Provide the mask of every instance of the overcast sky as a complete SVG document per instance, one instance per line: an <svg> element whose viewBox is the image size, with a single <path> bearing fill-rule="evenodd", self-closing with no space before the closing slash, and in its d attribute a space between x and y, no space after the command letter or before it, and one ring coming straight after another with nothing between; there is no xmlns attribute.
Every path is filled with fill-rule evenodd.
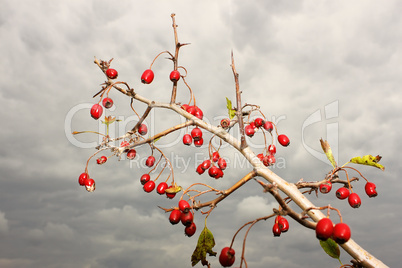
<svg viewBox="0 0 402 268"><path fill-rule="evenodd" d="M150 85L140 84L140 76L160 51L175 49L170 13L175 13L180 43L192 43L182 48L179 63L188 70L187 79L207 120L216 125L226 114L226 97L235 100L233 75L230 66L230 54L233 49L244 102L259 105L267 118L276 122L280 132L288 135L292 141L288 148L278 147L276 173L291 182L322 179L331 168L323 159L319 143L320 138L329 139L340 165L353 157L368 154L381 155L385 171L368 167L357 167L368 179L377 185L378 197L369 199L364 193L364 180L355 184L354 190L362 196L362 207L353 210L345 201L336 200L333 191L326 196L308 196L317 205L331 205L341 209L344 221L351 226L353 240L392 268L399 266L402 260L400 251L402 247L400 165L401 146L398 136L401 130L402 80L402 22L400 1L208 1L110 1L98 0L78 1L11 1L1 0L0 5L0 68L1 138L0 159L0 268L79 267L191 267L190 259L204 222L202 214L195 214L198 231L192 238L184 237L184 227L171 225L166 214L158 208L176 206L178 198L171 201L154 193L146 194L139 182L140 175L148 171L140 162L151 152L147 147L139 148L137 160L130 163L112 158L103 167L90 162L89 173L97 182L97 190L90 194L77 184L78 175L84 171L86 160L95 152L96 136L89 134L72 138L70 131L103 130L89 115L89 107L99 99L91 99L106 79L93 61L95 57L105 60L113 59L112 66L119 71L119 80L128 82L140 95L159 101L169 101L171 85L168 76L173 64L162 56L154 63L155 81ZM305 229L289 218L290 231L276 239L272 234L273 219L256 224L249 234L245 256L250 267L339 267L339 262L323 253L312 230ZM251 181L219 205L208 219L208 226L215 236L217 252L229 244L234 233L245 222L271 213L275 205L273 198ZM199 180L224 190L251 169L226 145L221 153L231 161L225 175L219 182L195 173L196 162L207 155L207 148L186 147L180 142L182 132L157 142L173 163L176 182L186 187ZM114 135L121 135L135 123L129 99L116 91L110 93L116 104L112 113L123 121L113 129ZM182 121L173 113L159 110L146 120L152 132L159 131ZM188 90L179 82L178 101L188 102ZM256 153L261 153L261 136L257 135L250 142ZM235 265L239 266L243 232L234 243L238 258ZM347 264L351 258L342 251L341 260ZM220 267L217 258L210 257L211 266ZM135 104L140 113L145 105Z"/></svg>

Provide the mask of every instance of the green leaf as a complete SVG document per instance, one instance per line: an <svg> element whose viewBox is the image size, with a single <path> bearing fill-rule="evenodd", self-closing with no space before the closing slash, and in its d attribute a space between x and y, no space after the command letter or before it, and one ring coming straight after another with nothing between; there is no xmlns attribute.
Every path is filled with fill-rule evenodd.
<svg viewBox="0 0 402 268"><path fill-rule="evenodd" d="M209 256L216 256L217 253L212 250L212 249L215 245L214 237L213 236L212 232L208 229L206 225L205 226L203 230L200 234L197 245L191 257L192 266L195 266L200 260L203 266L204 265L208 265L208 263L206 259L206 255L208 252Z"/></svg>
<svg viewBox="0 0 402 268"><path fill-rule="evenodd" d="M232 108L232 103L226 96L227 104L228 114L230 119L231 119L236 115L236 111Z"/></svg>
<svg viewBox="0 0 402 268"><path fill-rule="evenodd" d="M351 163L366 165L373 166L382 170L386 169L385 168L385 167L377 163L381 160L381 156L377 155L378 156L366 155L362 157L355 157L350 160Z"/></svg>
<svg viewBox="0 0 402 268"><path fill-rule="evenodd" d="M332 150L329 144L325 139L325 141L321 139L320 140L321 146L326 155L328 159L331 163L334 168L336 168L337 164L334 157L332 153Z"/></svg>
<svg viewBox="0 0 402 268"><path fill-rule="evenodd" d="M340 255L340 250L338 245L335 241L330 238L325 241L320 241L320 244L323 249L327 254L333 258L339 259Z"/></svg>

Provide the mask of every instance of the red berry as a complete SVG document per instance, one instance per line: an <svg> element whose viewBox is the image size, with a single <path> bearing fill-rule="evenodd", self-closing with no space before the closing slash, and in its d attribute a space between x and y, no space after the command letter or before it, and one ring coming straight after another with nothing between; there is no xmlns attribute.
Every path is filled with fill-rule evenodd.
<svg viewBox="0 0 402 268"><path fill-rule="evenodd" d="M196 116L195 115L196 111L196 106L190 106L185 110L192 115Z"/></svg>
<svg viewBox="0 0 402 268"><path fill-rule="evenodd" d="M218 179L222 177L223 177L224 173L223 172L219 167L217 170L217 173L215 177L213 178Z"/></svg>
<svg viewBox="0 0 402 268"><path fill-rule="evenodd" d="M187 110L190 106L187 104L183 104L181 107L181 109L185 110L186 112Z"/></svg>
<svg viewBox="0 0 402 268"><path fill-rule="evenodd" d="M201 138L202 139L194 140L194 143L195 147L201 147L203 144L203 139Z"/></svg>
<svg viewBox="0 0 402 268"><path fill-rule="evenodd" d="M107 161L107 157L105 156L101 156L101 157L97 159L97 164L101 165L102 164L106 162Z"/></svg>
<svg viewBox="0 0 402 268"><path fill-rule="evenodd" d="M189 203L185 200L183 200L183 199L179 201L178 204L180 211L184 213L187 213L190 209L191 208Z"/></svg>
<svg viewBox="0 0 402 268"><path fill-rule="evenodd" d="M102 105L107 109L111 108L113 105L113 100L110 98L107 97L102 100Z"/></svg>
<svg viewBox="0 0 402 268"><path fill-rule="evenodd" d="M129 150L128 150L127 154L127 158L131 160L135 158L136 154L136 150L135 149L131 149Z"/></svg>
<svg viewBox="0 0 402 268"><path fill-rule="evenodd" d="M351 235L351 231L348 225L344 223L337 223L333 229L333 232L332 237L336 243L337 242L338 244L342 244L346 242L350 239Z"/></svg>
<svg viewBox="0 0 402 268"><path fill-rule="evenodd" d="M90 112L91 116L96 120L100 118L103 112L103 110L102 106L98 104L94 104L91 109Z"/></svg>
<svg viewBox="0 0 402 268"><path fill-rule="evenodd" d="M197 127L195 127L191 132L191 136L194 140L195 141L200 140L202 137L202 131Z"/></svg>
<svg viewBox="0 0 402 268"><path fill-rule="evenodd" d="M150 175L148 174L143 174L140 179L141 184L143 185L149 181L150 181Z"/></svg>
<svg viewBox="0 0 402 268"><path fill-rule="evenodd" d="M87 178L89 179L85 180L85 187L88 192L93 192L95 189L95 181L91 178Z"/></svg>
<svg viewBox="0 0 402 268"><path fill-rule="evenodd" d="M209 169L211 165L211 161L208 159L204 161L201 163L201 167L204 171L205 170Z"/></svg>
<svg viewBox="0 0 402 268"><path fill-rule="evenodd" d="M146 125L145 124L141 124L138 129L138 133L141 135L143 135L147 134L148 130Z"/></svg>
<svg viewBox="0 0 402 268"><path fill-rule="evenodd" d="M107 69L106 72L107 77L111 79L113 79L117 78L118 74L118 72L114 69Z"/></svg>
<svg viewBox="0 0 402 268"><path fill-rule="evenodd" d="M273 123L269 121L266 121L263 126L266 131L270 132L272 131L274 127L273 128Z"/></svg>
<svg viewBox="0 0 402 268"><path fill-rule="evenodd" d="M344 187L339 188L336 192L336 196L337 198L342 200L347 198L348 197L350 193L348 188Z"/></svg>
<svg viewBox="0 0 402 268"><path fill-rule="evenodd" d="M190 134L185 134L183 137L183 144L186 145L191 145L192 143L192 138Z"/></svg>
<svg viewBox="0 0 402 268"><path fill-rule="evenodd" d="M260 161L263 161L264 155L261 153L256 156L258 157Z"/></svg>
<svg viewBox="0 0 402 268"><path fill-rule="evenodd" d="M264 122L265 121L261 118L256 118L254 121L255 127L260 128L262 125L263 127Z"/></svg>
<svg viewBox="0 0 402 268"><path fill-rule="evenodd" d="M203 119L203 113L201 109L196 106L195 107L195 111L194 116L195 116L201 120Z"/></svg>
<svg viewBox="0 0 402 268"><path fill-rule="evenodd" d="M83 173L81 174L80 175L78 180L79 184L79 185L83 186L85 185L85 181L89 178L89 175L87 173Z"/></svg>
<svg viewBox="0 0 402 268"><path fill-rule="evenodd" d="M230 119L226 118L224 119L222 119L220 123L221 127L225 129L225 128L229 127L230 123Z"/></svg>
<svg viewBox="0 0 402 268"><path fill-rule="evenodd" d="M272 144L268 146L268 152L273 155L276 154L276 146L273 144Z"/></svg>
<svg viewBox="0 0 402 268"><path fill-rule="evenodd" d="M350 205L352 208L356 208L360 207L361 203L361 200L358 194L356 193L351 193L348 198L348 201Z"/></svg>
<svg viewBox="0 0 402 268"><path fill-rule="evenodd" d="M365 191L367 195L371 198L372 197L376 197L378 194L376 190L376 186L375 184L371 182L367 182L365 186Z"/></svg>
<svg viewBox="0 0 402 268"><path fill-rule="evenodd" d="M158 184L157 189L158 190L156 190L158 194L163 195L161 194L165 194L165 190L168 188L168 184L166 182L162 182Z"/></svg>
<svg viewBox="0 0 402 268"><path fill-rule="evenodd" d="M254 129L251 125L247 125L245 128L245 134L250 137L253 137L254 133L255 135L255 131Z"/></svg>
<svg viewBox="0 0 402 268"><path fill-rule="evenodd" d="M180 78L180 72L176 70L173 70L170 74L170 80L173 82L177 82Z"/></svg>
<svg viewBox="0 0 402 268"><path fill-rule="evenodd" d="M228 267L232 266L235 261L235 250L229 247L224 247L221 251L221 252L219 256L219 260L220 264L224 267Z"/></svg>
<svg viewBox="0 0 402 268"><path fill-rule="evenodd" d="M263 160L263 164L266 166L270 166L273 165L276 161L275 157L274 156L270 154L271 155L266 155L264 156L262 162Z"/></svg>
<svg viewBox="0 0 402 268"><path fill-rule="evenodd" d="M193 214L189 211L186 213L182 213L181 216L181 221L184 226L190 226L193 221Z"/></svg>
<svg viewBox="0 0 402 268"><path fill-rule="evenodd" d="M281 231L278 223L275 223L273 226L272 231L275 237L279 237L281 233Z"/></svg>
<svg viewBox="0 0 402 268"><path fill-rule="evenodd" d="M193 221L190 225L185 227L185 235L187 235L189 237L193 236L195 234L196 230L196 226L194 222Z"/></svg>
<svg viewBox="0 0 402 268"><path fill-rule="evenodd" d="M214 178L219 174L219 168L215 166L212 166L209 170L208 172L209 176L210 176Z"/></svg>
<svg viewBox="0 0 402 268"><path fill-rule="evenodd" d="M278 220L278 222L279 228L281 232L287 232L289 228L289 224L286 218L282 217Z"/></svg>
<svg viewBox="0 0 402 268"><path fill-rule="evenodd" d="M212 160L213 162L217 162L218 161L220 157L219 152L215 151L216 152L213 152L212 156Z"/></svg>
<svg viewBox="0 0 402 268"><path fill-rule="evenodd" d="M151 181L146 182L143 187L144 191L148 193L152 192L155 188L156 185L155 182L150 180Z"/></svg>
<svg viewBox="0 0 402 268"><path fill-rule="evenodd" d="M205 168L204 170L201 163L200 165L197 166L196 171L199 175L203 174L205 172Z"/></svg>
<svg viewBox="0 0 402 268"><path fill-rule="evenodd" d="M332 187L332 183L329 181L327 181L319 185L319 189L321 193L325 194L331 191Z"/></svg>
<svg viewBox="0 0 402 268"><path fill-rule="evenodd" d="M220 158L218 160L218 165L221 170L225 170L227 166L227 164L225 160L226 159Z"/></svg>
<svg viewBox="0 0 402 268"><path fill-rule="evenodd" d="M290 144L290 140L289 139L286 135L282 134L278 136L278 141L281 145L285 147L289 145Z"/></svg>
<svg viewBox="0 0 402 268"><path fill-rule="evenodd" d="M151 156L148 157L145 163L147 165L145 166L152 167L154 165L155 161L155 157L151 155Z"/></svg>
<svg viewBox="0 0 402 268"><path fill-rule="evenodd" d="M316 233L316 237L320 240L326 240L332 236L333 230L334 228L331 219L327 218L323 218L318 221L318 222L315 229Z"/></svg>
<svg viewBox="0 0 402 268"><path fill-rule="evenodd" d="M166 192L166 191L165 189L166 196L167 198L172 199L176 196L176 193L170 193ZM167 189L173 188L175 186L169 186Z"/></svg>
<svg viewBox="0 0 402 268"><path fill-rule="evenodd" d="M180 221L182 212L181 214L180 210L176 209L172 211L171 212L169 218L170 223L173 225L178 224Z"/></svg>
<svg viewBox="0 0 402 268"><path fill-rule="evenodd" d="M154 74L152 70L150 69L148 69L144 71L141 77L141 82L145 84L149 84L153 81L154 77Z"/></svg>

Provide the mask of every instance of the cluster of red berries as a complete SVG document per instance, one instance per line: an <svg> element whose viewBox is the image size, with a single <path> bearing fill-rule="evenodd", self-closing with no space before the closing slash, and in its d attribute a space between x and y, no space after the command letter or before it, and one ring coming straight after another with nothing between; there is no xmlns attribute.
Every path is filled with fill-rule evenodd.
<svg viewBox="0 0 402 268"><path fill-rule="evenodd" d="M80 186L85 186L86 190L89 192L93 192L95 189L95 180L89 177L88 173L84 172L79 177L78 182Z"/></svg>
<svg viewBox="0 0 402 268"><path fill-rule="evenodd" d="M287 232L289 228L289 224L286 218L282 216L278 215L279 216L276 216L274 224L272 230L273 234L275 237L279 237L281 234L282 233Z"/></svg>
<svg viewBox="0 0 402 268"><path fill-rule="evenodd" d="M227 166L226 160L220 157L219 152L215 151L212 155L211 159L204 160L201 164L197 166L196 171L199 175L203 174L207 169L210 177L217 179L218 179L224 176L223 170L225 170Z"/></svg>
<svg viewBox="0 0 402 268"><path fill-rule="evenodd" d="M188 146L192 144L194 141L194 145L197 147L199 147L203 145L203 134L200 128L196 127L192 129L191 134L186 133L186 134L183 135L183 144Z"/></svg>
<svg viewBox="0 0 402 268"><path fill-rule="evenodd" d="M141 82L145 84L149 84L153 81L154 77L154 72L150 69L148 69L144 71L141 77ZM169 77L172 82L176 82L180 79L181 75L179 71L177 70L173 70L170 74L170 76Z"/></svg>
<svg viewBox="0 0 402 268"><path fill-rule="evenodd" d="M148 193L152 192L156 187L156 191L159 195L163 195L165 194L167 198L171 199L175 197L176 193L168 191L165 190L170 189L174 187L173 185L169 186L166 182L160 182L157 186L154 180L151 180L149 173L145 173L140 177L140 181L143 186L143 190Z"/></svg>
<svg viewBox="0 0 402 268"><path fill-rule="evenodd" d="M176 225L180 222L185 226L185 230L184 231L186 236L190 237L194 235L196 231L196 226L194 222L193 221L194 217L192 212L191 211L191 207L189 203L185 200L181 199L178 203L178 207L171 211L170 215L169 216L169 220L172 225Z"/></svg>
<svg viewBox="0 0 402 268"><path fill-rule="evenodd" d="M224 267L229 267L233 265L235 261L235 251L233 248L229 247L224 247L221 251L220 255L219 256L219 260L220 264Z"/></svg>
<svg viewBox="0 0 402 268"><path fill-rule="evenodd" d="M99 104L94 104L91 108L90 113L92 117L96 120L100 118L102 116L103 110L102 106L98 103ZM113 79L117 78L118 74L118 72L114 69L113 69L110 68L105 71L107 77L111 79ZM113 105L113 101L111 98L105 97L102 101L102 105L107 109L111 108Z"/></svg>
<svg viewBox="0 0 402 268"><path fill-rule="evenodd" d="M321 218L323 219L319 220L316 226L316 237L320 240L326 241L328 238L332 238L333 240L339 244L341 244L345 243L350 239L351 235L351 231L348 225L342 222L336 224L335 227L330 218Z"/></svg>
<svg viewBox="0 0 402 268"><path fill-rule="evenodd" d="M337 190L335 194L338 199L343 200L347 198L349 204L352 208L356 208L360 207L361 203L361 199L359 195L355 192L351 192L347 187L342 187ZM365 186L365 191L367 195L371 198L372 197L376 197L378 194L376 190L376 186L375 184L371 182L367 182ZM330 192L332 188L332 184L329 180L324 182L319 185L319 189L321 193L325 194Z"/></svg>
<svg viewBox="0 0 402 268"><path fill-rule="evenodd" d="M194 105L191 106L186 104L183 104L181 107L181 108L189 113L194 116L200 119L201 121L203 118L203 113L201 109L198 106Z"/></svg>

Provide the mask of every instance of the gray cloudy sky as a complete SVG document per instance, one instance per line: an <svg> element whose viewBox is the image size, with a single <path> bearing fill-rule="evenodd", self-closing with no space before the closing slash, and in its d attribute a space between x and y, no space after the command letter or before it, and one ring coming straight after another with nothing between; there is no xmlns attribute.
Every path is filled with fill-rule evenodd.
<svg viewBox="0 0 402 268"><path fill-rule="evenodd" d="M159 52L173 49L174 42L170 14L176 13L180 41L192 44L181 49L180 64L188 69L187 80L195 92L198 106L203 109L206 119L215 124L225 115L225 96L234 100L234 84L230 64L230 50L234 51L244 102L261 105L264 115L277 122L280 130L291 138L291 145L286 149L278 148L278 165L273 170L289 181L322 179L331 166L321 161L319 139L323 137L331 141L339 163L347 162L353 156L382 154L385 172L369 167L360 167L366 177L377 184L378 197L369 199L364 193L364 182L357 183L354 190L362 195L362 206L357 210L334 198L334 193L319 197L309 196L316 205L330 204L341 209L344 220L351 226L354 241L391 267L397 267L402 261L400 251L402 247L400 167L399 160L401 147L397 135L401 129L402 41L402 3L398 1L173 1L45 1L2 1L0 11L0 72L0 96L2 125L0 133L0 267L89 267L191 267L190 258L203 225L203 217L197 212L195 219L199 230L193 238L184 237L182 226L171 226L167 216L157 206L170 207L177 204L154 193L145 194L138 179L147 169L136 166L149 152L148 148L139 148L137 161L131 162L111 159L102 167L91 162L89 172L97 182L97 190L90 194L78 186L77 179L93 149L79 147L99 140L90 134L71 139L70 131L99 129L98 122L90 118L88 108L105 77L92 61L94 56L106 60L114 58L113 65L119 72L119 79L126 81L141 95L161 101L169 101L171 84L167 77L173 65L162 57L154 64L155 82L147 86L140 84L140 76ZM290 219L290 231L279 238L273 238L271 230L274 220L258 223L250 232L245 255L250 267L338 267L339 263L321 250L313 232L299 226ZM259 186L251 182L221 203L209 218L208 227L215 235L217 251L229 244L233 234L244 222L269 214L274 206L273 197L263 194ZM179 139L182 133L159 142L165 153L174 160L176 181L185 187L200 179L224 190L247 172L247 166L226 146L221 152L231 160L223 178L216 183L206 175L199 177L195 172L195 162L206 155L207 149L184 148ZM111 92L117 106L112 113L124 121L113 130L116 135L131 127L135 119L130 112L129 100L117 92ZM181 120L172 113L157 110L147 122L153 132L161 130ZM187 90L180 84L178 100L188 101ZM235 265L239 265L242 234L233 246L239 255ZM261 136L251 141L256 152L261 152ZM341 258L345 264L351 259L343 252ZM216 258L209 258L214 267L220 267ZM137 104L138 112L145 106Z"/></svg>

